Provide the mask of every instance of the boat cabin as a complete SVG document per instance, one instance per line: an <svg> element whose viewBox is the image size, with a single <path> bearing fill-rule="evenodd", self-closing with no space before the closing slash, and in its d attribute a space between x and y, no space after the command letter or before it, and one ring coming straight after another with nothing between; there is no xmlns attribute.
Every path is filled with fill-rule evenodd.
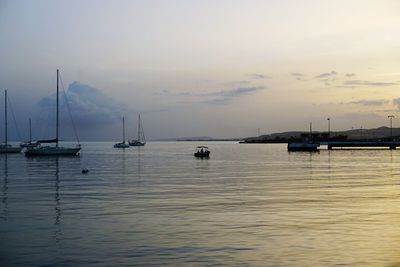
<svg viewBox="0 0 400 267"><path fill-rule="evenodd" d="M194 154L195 157L209 157L210 153L210 152L207 146L197 146L196 151Z"/></svg>

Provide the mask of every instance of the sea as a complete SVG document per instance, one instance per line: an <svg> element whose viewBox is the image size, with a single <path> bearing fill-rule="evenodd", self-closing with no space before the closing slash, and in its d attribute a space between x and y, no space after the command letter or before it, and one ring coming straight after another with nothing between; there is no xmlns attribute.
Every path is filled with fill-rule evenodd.
<svg viewBox="0 0 400 267"><path fill-rule="evenodd" d="M22 154L0 155L0 267L91 266L400 266L400 150L322 150L316 153L302 152L288 152L285 144L240 144L233 142L149 142L143 147L134 147L116 150L111 142L84 142L80 157L47 157L27 158ZM196 145L208 145L211 152L210 159L194 158L193 153ZM82 169L89 169L87 174L81 173Z"/></svg>

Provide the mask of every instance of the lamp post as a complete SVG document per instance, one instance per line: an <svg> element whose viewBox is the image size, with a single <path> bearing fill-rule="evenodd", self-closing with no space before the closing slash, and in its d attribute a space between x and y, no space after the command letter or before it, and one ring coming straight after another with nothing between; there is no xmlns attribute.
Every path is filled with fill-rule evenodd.
<svg viewBox="0 0 400 267"><path fill-rule="evenodd" d="M327 118L328 124L328 139L330 136L330 118Z"/></svg>
<svg viewBox="0 0 400 267"><path fill-rule="evenodd" d="M388 117L390 120L390 136L392 140L392 119L396 116L392 115L389 115Z"/></svg>

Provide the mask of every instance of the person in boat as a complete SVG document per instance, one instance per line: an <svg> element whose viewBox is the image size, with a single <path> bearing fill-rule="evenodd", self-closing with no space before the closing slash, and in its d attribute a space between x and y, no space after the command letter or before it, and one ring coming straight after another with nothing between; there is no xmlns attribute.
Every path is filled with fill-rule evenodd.
<svg viewBox="0 0 400 267"><path fill-rule="evenodd" d="M205 152L203 150L203 148L201 148L200 153L201 153Z"/></svg>

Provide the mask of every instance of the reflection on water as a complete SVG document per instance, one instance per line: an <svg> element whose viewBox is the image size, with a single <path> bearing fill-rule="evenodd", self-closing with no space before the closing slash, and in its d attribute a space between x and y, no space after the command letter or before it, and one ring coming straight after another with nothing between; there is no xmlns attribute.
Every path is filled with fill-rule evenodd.
<svg viewBox="0 0 400 267"><path fill-rule="evenodd" d="M242 145L216 142L209 145L212 154L209 160L194 159L192 151L197 144L182 142L150 142L143 147L120 150L113 149L110 143L85 143L81 158L26 158L22 155L1 156L4 176L2 190L2 219L0 223L0 266L197 266L212 265L235 266L326 266L339 265L362 266L396 266L400 261L399 187L400 151L391 150L322 151L318 153L287 153L285 145ZM82 165L89 169L89 174L81 174Z"/></svg>
<svg viewBox="0 0 400 267"><path fill-rule="evenodd" d="M3 210L3 214L2 216L3 220L7 220L8 212L8 199L7 195L8 187L8 155L6 154L3 155L4 161L4 180L2 190L3 195L2 198Z"/></svg>
<svg viewBox="0 0 400 267"><path fill-rule="evenodd" d="M59 157L55 157L55 206L55 220L54 225L59 225L61 221L61 214L60 195L60 191L59 193L60 188L59 171ZM61 227L58 226L55 230L54 236L56 244L57 243L61 242L62 234Z"/></svg>

